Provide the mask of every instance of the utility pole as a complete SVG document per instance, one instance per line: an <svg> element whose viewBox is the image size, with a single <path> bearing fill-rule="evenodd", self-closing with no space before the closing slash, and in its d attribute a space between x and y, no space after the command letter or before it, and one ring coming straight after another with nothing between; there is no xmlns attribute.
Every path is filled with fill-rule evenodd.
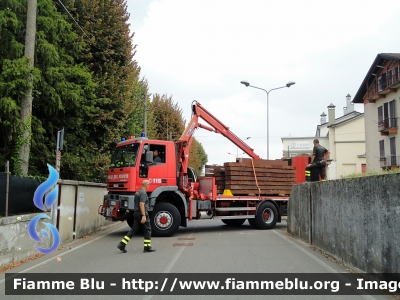
<svg viewBox="0 0 400 300"><path fill-rule="evenodd" d="M22 123L23 129L22 137L23 142L19 156L22 163L21 166L22 175L27 177L28 173L29 161L30 145L30 141L32 108L32 90L33 78L30 74L27 79L30 86L25 92L21 99L21 110L20 115ZM28 0L27 15L26 33L25 44L25 55L28 59L28 66L33 68L34 64L35 43L36 27L37 0Z"/></svg>
<svg viewBox="0 0 400 300"><path fill-rule="evenodd" d="M58 131L57 134L56 151L56 169L59 174L60 172L61 152L63 149L64 130L64 128L63 127L62 130Z"/></svg>
<svg viewBox="0 0 400 300"><path fill-rule="evenodd" d="M63 149L64 132L64 128L61 128L63 129L57 132L56 152L56 161L55 163L57 172L60 174L61 153ZM58 225L56 223L57 221L58 203L56 200L51 207L51 222L54 226Z"/></svg>
<svg viewBox="0 0 400 300"><path fill-rule="evenodd" d="M167 126L166 130L167 128L166 133L166 138L168 141L168 116L167 118Z"/></svg>
<svg viewBox="0 0 400 300"><path fill-rule="evenodd" d="M8 215L8 207L9 191L9 162L7 159L6 166L6 200L5 213L5 217L9 216Z"/></svg>

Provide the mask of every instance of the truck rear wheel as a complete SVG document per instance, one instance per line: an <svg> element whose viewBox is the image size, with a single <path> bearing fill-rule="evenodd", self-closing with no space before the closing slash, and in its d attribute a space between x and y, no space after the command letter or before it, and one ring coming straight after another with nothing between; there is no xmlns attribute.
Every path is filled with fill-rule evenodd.
<svg viewBox="0 0 400 300"><path fill-rule="evenodd" d="M255 223L259 229L271 229L275 226L278 219L278 213L276 208L274 204L270 202L262 202L257 210L257 214L255 219Z"/></svg>
<svg viewBox="0 0 400 300"><path fill-rule="evenodd" d="M169 203L160 203L155 205L153 212L151 213L150 220L152 232L153 236L163 237L167 237L171 236L176 233L179 228L181 221L181 217L179 212L177 208L173 205Z"/></svg>
<svg viewBox="0 0 400 300"><path fill-rule="evenodd" d="M236 226L234 227L240 226L244 223L246 219L222 219L222 222L227 225L230 226Z"/></svg>

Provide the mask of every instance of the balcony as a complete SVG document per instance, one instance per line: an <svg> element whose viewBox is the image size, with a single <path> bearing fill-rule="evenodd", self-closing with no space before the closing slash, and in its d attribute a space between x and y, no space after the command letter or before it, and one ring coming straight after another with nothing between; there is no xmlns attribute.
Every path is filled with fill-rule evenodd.
<svg viewBox="0 0 400 300"><path fill-rule="evenodd" d="M381 168L390 169L395 169L399 167L400 160L400 156L390 155L388 156L379 158L380 166Z"/></svg>
<svg viewBox="0 0 400 300"><path fill-rule="evenodd" d="M366 94L366 99L370 101L373 100L371 101L381 98L385 98L387 93L395 92L398 90L396 89L400 87L400 74L398 73L391 76L388 76L386 72L386 76L382 76L379 80L375 79L369 87Z"/></svg>
<svg viewBox="0 0 400 300"><path fill-rule="evenodd" d="M381 132L381 135L397 134L398 129L397 124L397 118L385 118L387 119L379 120L378 123L378 131Z"/></svg>

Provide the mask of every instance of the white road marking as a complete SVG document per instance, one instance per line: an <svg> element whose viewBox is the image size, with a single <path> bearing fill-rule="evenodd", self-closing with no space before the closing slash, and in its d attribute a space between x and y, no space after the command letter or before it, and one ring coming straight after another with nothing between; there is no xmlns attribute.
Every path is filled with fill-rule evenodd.
<svg viewBox="0 0 400 300"><path fill-rule="evenodd" d="M169 273L182 253L184 251L185 247L181 247L175 254L174 256L168 264L164 269L162 272L163 273ZM142 299L145 300L151 300L153 297L153 295L147 295ZM191 238L194 232L193 230L188 237Z"/></svg>
<svg viewBox="0 0 400 300"><path fill-rule="evenodd" d="M330 273L335 273L340 274L340 273L323 261L294 242L289 238L285 235L281 233L277 230L276 229L274 230L270 230L274 233L279 236L292 245L308 256L318 264L324 268ZM363 295L362 298L370 300L375 299L374 297L367 295Z"/></svg>

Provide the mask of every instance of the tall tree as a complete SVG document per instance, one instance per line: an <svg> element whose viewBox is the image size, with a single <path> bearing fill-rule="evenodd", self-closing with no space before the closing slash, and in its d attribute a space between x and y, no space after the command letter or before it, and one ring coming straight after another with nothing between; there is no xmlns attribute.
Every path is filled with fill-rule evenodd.
<svg viewBox="0 0 400 300"><path fill-rule="evenodd" d="M24 50L26 15L27 1L10 0L0 2L0 38L2 45L0 52L0 142L0 157L2 161L10 159L14 149L13 141L16 137L17 133L21 131L20 112L20 101L27 89L32 88L32 85L26 80L35 70L28 65L28 60L24 55ZM16 154L15 161L19 161L19 154Z"/></svg>
<svg viewBox="0 0 400 300"><path fill-rule="evenodd" d="M96 87L88 68L78 61L83 54L85 44L76 32L67 13L56 6L53 0L39 0L38 5L39 13L37 21L36 61L42 75L34 92L33 108L34 140L32 144L32 161L36 167L35 173L45 174L46 163L53 163L55 159L56 132L65 126L65 154L62 159L61 170L61 177L69 179L80 179L77 175L86 164L91 162L92 154L95 150L90 138L90 125L85 121L92 118L96 111L95 106L97 101L94 92ZM81 172L85 176L86 172Z"/></svg>
<svg viewBox="0 0 400 300"><path fill-rule="evenodd" d="M170 136L174 137L175 140L180 137L180 136L184 130L185 120L182 114L182 110L179 106L178 103L174 103L172 96L154 94L151 104L151 109L155 124L156 124L156 130L155 134L153 138L162 140L166 140L170 139Z"/></svg>
<svg viewBox="0 0 400 300"><path fill-rule="evenodd" d="M133 117L144 111L142 100L148 94L147 80L139 80L140 70L134 58L136 44L132 44L134 34L130 32L126 0L66 0L66 6L82 29L81 35L86 41L85 53L79 60L89 67L97 87L95 93L97 98L95 111L92 118L85 120L91 128L90 133L90 138L93 142L97 154L94 163L97 167L96 175L91 175L98 177L100 181L104 180L109 161L110 150L116 145L122 135L135 135L134 129L139 128L139 121Z"/></svg>
<svg viewBox="0 0 400 300"><path fill-rule="evenodd" d="M147 83L138 80L140 69L133 57L135 53L135 45L133 45L133 35L130 31L126 0L69 0L69 7L77 22L82 26L83 30L90 38L87 43L85 55L80 59L87 64L94 75L94 79L98 86L95 94L99 100L97 104L98 109L96 121L92 123L97 137L96 141L100 148L108 151L113 146L125 129L125 123L135 108L136 102L133 95L138 85L142 88L147 88Z"/></svg>
<svg viewBox="0 0 400 300"><path fill-rule="evenodd" d="M194 168L198 176L200 176L203 170L204 165L207 163L208 159L207 155L201 143L199 142L194 138L193 142L192 142L190 150L189 165L190 166Z"/></svg>
<svg viewBox="0 0 400 300"><path fill-rule="evenodd" d="M32 142L30 150L29 173L33 175L47 175L46 163L52 163L55 159L55 136L57 131L67 123L68 131L78 137L87 136L87 131L79 126L94 113L93 103L95 86L87 69L81 64L76 63L77 59L82 52L84 45L79 37L66 20L67 14L60 14L52 0L38 0L38 14L37 14L34 68L27 65L27 60L23 56L24 35L26 23L26 1L5 0L0 3L0 16L6 16L0 19L0 33L1 39L7 46L0 51L0 88L1 106L6 109L0 111L0 130L5 147L0 147L1 156L6 159L12 158L14 174L18 174L19 165L18 154L21 148L22 141L20 133L14 128L20 128L21 120L18 116L21 109L21 100L28 88L32 86L26 79L31 74L33 78L32 129ZM75 143L82 147L81 141Z"/></svg>
<svg viewBox="0 0 400 300"><path fill-rule="evenodd" d="M177 103L174 103L172 96L168 97L166 94L162 96L155 94L151 103L152 112L156 123L156 133L154 138L164 140L178 140L181 136L185 128L185 120L182 114L182 110ZM207 156L201 144L194 137L191 144L189 156L189 166L194 168L199 176L200 175L203 167L207 161Z"/></svg>
<svg viewBox="0 0 400 300"><path fill-rule="evenodd" d="M154 124L154 119L152 115L152 109L150 101L150 96L148 93L148 84L146 79L141 79L137 78L138 82L133 83L135 88L132 94L131 102L134 108L133 110L126 120L124 132L121 133L121 135L126 136L131 135L136 136L140 136L144 129L144 122L146 122L146 128L147 126L146 135L149 137L153 137L155 134ZM144 116L146 113L146 121Z"/></svg>

